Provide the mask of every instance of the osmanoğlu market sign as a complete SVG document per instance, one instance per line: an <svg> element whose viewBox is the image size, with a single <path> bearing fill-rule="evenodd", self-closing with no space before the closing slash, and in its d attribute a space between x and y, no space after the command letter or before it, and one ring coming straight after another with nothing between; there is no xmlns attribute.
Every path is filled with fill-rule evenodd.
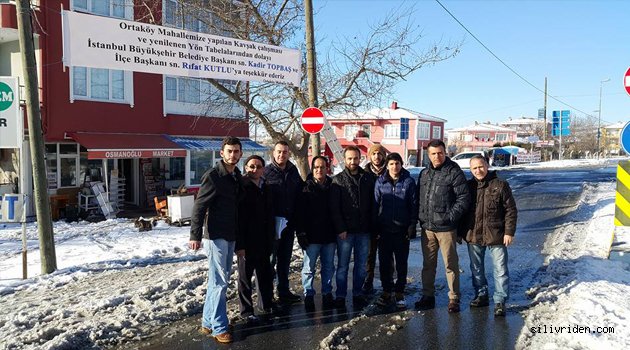
<svg viewBox="0 0 630 350"><path fill-rule="evenodd" d="M224 37L167 27L92 15L69 11L62 11L63 33L63 61L65 66L79 66L202 78L270 82L299 86L301 78L301 58L299 50L257 43L228 37Z"/></svg>

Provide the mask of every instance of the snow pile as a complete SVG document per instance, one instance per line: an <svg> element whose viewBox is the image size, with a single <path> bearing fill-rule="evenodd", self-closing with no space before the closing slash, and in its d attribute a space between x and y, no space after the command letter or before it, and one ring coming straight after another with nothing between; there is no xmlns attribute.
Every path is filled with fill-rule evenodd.
<svg viewBox="0 0 630 350"><path fill-rule="evenodd" d="M607 260L612 237L613 227L615 183L596 186L586 186L580 207L572 216L572 222L559 228L547 239L543 253L548 254L545 269L540 271L537 285L527 292L533 298L532 307L527 311L525 325L517 341L516 348L523 349L530 348L561 349L630 348L630 330L627 326L627 321L630 317L630 267L627 263Z"/></svg>

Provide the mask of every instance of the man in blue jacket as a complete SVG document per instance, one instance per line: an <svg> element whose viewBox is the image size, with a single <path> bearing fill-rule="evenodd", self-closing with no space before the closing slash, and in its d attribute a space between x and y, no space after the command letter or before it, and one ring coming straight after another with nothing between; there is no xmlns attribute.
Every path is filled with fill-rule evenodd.
<svg viewBox="0 0 630 350"><path fill-rule="evenodd" d="M242 178L237 166L242 154L242 148L240 140L234 137L226 137L223 141L220 153L222 159L202 176L201 183L193 208L189 246L193 250L197 250L202 247L202 243L208 257L209 266L206 299L204 305L200 333L211 336L219 343L232 343L232 338L228 326L226 294L231 272L236 239L240 240L238 226L238 205L243 195ZM239 250L236 255L245 256L245 250ZM206 224L204 231L204 220Z"/></svg>
<svg viewBox="0 0 630 350"><path fill-rule="evenodd" d="M406 285L409 248L411 239L416 237L416 225L418 212L417 208L416 185L407 170L402 168L402 157L397 153L390 153L385 160L387 171L377 179L374 191L375 202L373 216L376 217L378 234L377 239L378 245L379 269L383 292L377 303L382 306L388 305L391 301L393 292L395 292L395 298L396 306L401 309L406 308L406 302L404 296L404 290ZM397 278L394 286L392 272L392 256L396 263Z"/></svg>

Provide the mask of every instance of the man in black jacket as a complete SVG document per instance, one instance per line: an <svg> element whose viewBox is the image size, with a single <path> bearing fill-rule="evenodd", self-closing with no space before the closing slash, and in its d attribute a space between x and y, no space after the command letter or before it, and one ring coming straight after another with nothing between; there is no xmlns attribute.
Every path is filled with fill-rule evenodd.
<svg viewBox="0 0 630 350"><path fill-rule="evenodd" d="M236 241L236 251L243 249L247 252L247 256L238 256L238 288L240 312L240 317L248 322L257 320L254 311L252 296L253 285L252 278L255 271L258 294L258 310L265 314L269 314L272 310L273 290L273 274L270 259L275 239L275 224L273 214L273 204L270 187L262 179L264 164L263 158L257 155L252 155L246 159L244 169L246 173L243 183L245 195L239 206L239 230L241 239Z"/></svg>
<svg viewBox="0 0 630 350"><path fill-rule="evenodd" d="M337 239L337 248L338 264L336 272L336 293L335 306L340 308L345 307L345 300L347 293L347 286L348 272L351 254L354 250L353 285L353 302L360 305L366 303L366 298L361 289L367 274L366 265L371 231L373 227L372 222L372 207L374 200L374 187L375 181L373 176L368 174L359 166L360 156L360 150L355 146L349 146L344 151L345 169L333 178L330 196L331 215Z"/></svg>
<svg viewBox="0 0 630 350"><path fill-rule="evenodd" d="M303 186L303 182L296 167L289 160L290 155L288 143L284 141L278 141L274 146L272 162L265 167L263 177L271 189L273 200L273 211L275 219L275 230L281 234L277 235L271 264L276 267L278 297L282 303L299 302L301 298L290 291L288 281L295 234L295 226L292 221L295 210L296 199Z"/></svg>
<svg viewBox="0 0 630 350"><path fill-rule="evenodd" d="M422 227L421 243L423 254L423 264L422 275L423 297L414 305L418 308L423 310L435 308L435 279L438 250L441 250L446 270L446 275L449 288L449 298L448 311L452 314L460 311L459 301L460 297L458 256L456 248L458 223L470 205L470 197L465 175L458 165L445 156L445 144L440 140L432 140L428 145L428 153L431 163L420 173L418 190L419 220Z"/></svg>
<svg viewBox="0 0 630 350"><path fill-rule="evenodd" d="M209 264L206 298L203 310L201 333L212 337L220 343L232 343L232 336L228 329L227 306L226 294L230 276L236 240L240 240L238 226L238 205L243 196L242 178L238 169L237 165L242 155L242 148L240 140L234 137L225 137L220 152L222 160L202 176L202 182L193 207L189 245L192 250L198 250L201 246L203 233L203 247L207 253ZM243 257L246 251L240 250L236 254ZM206 224L204 231L204 220Z"/></svg>

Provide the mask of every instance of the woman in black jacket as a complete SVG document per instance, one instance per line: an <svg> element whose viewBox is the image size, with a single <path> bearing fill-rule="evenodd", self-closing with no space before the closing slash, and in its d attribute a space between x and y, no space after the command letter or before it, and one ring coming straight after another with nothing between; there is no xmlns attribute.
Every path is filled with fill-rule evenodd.
<svg viewBox="0 0 630 350"><path fill-rule="evenodd" d="M333 229L328 203L330 187L332 180L327 174L329 165L327 158L320 156L315 156L311 162L312 173L308 175L305 185L298 197L296 214L297 232L298 241L304 252L302 275L302 280L305 296L305 307L313 309L315 290L313 286L313 281L316 270L317 257L321 260L321 289L323 305L328 308L333 304L332 290L332 279L335 271L334 258L336 247L336 236Z"/></svg>

